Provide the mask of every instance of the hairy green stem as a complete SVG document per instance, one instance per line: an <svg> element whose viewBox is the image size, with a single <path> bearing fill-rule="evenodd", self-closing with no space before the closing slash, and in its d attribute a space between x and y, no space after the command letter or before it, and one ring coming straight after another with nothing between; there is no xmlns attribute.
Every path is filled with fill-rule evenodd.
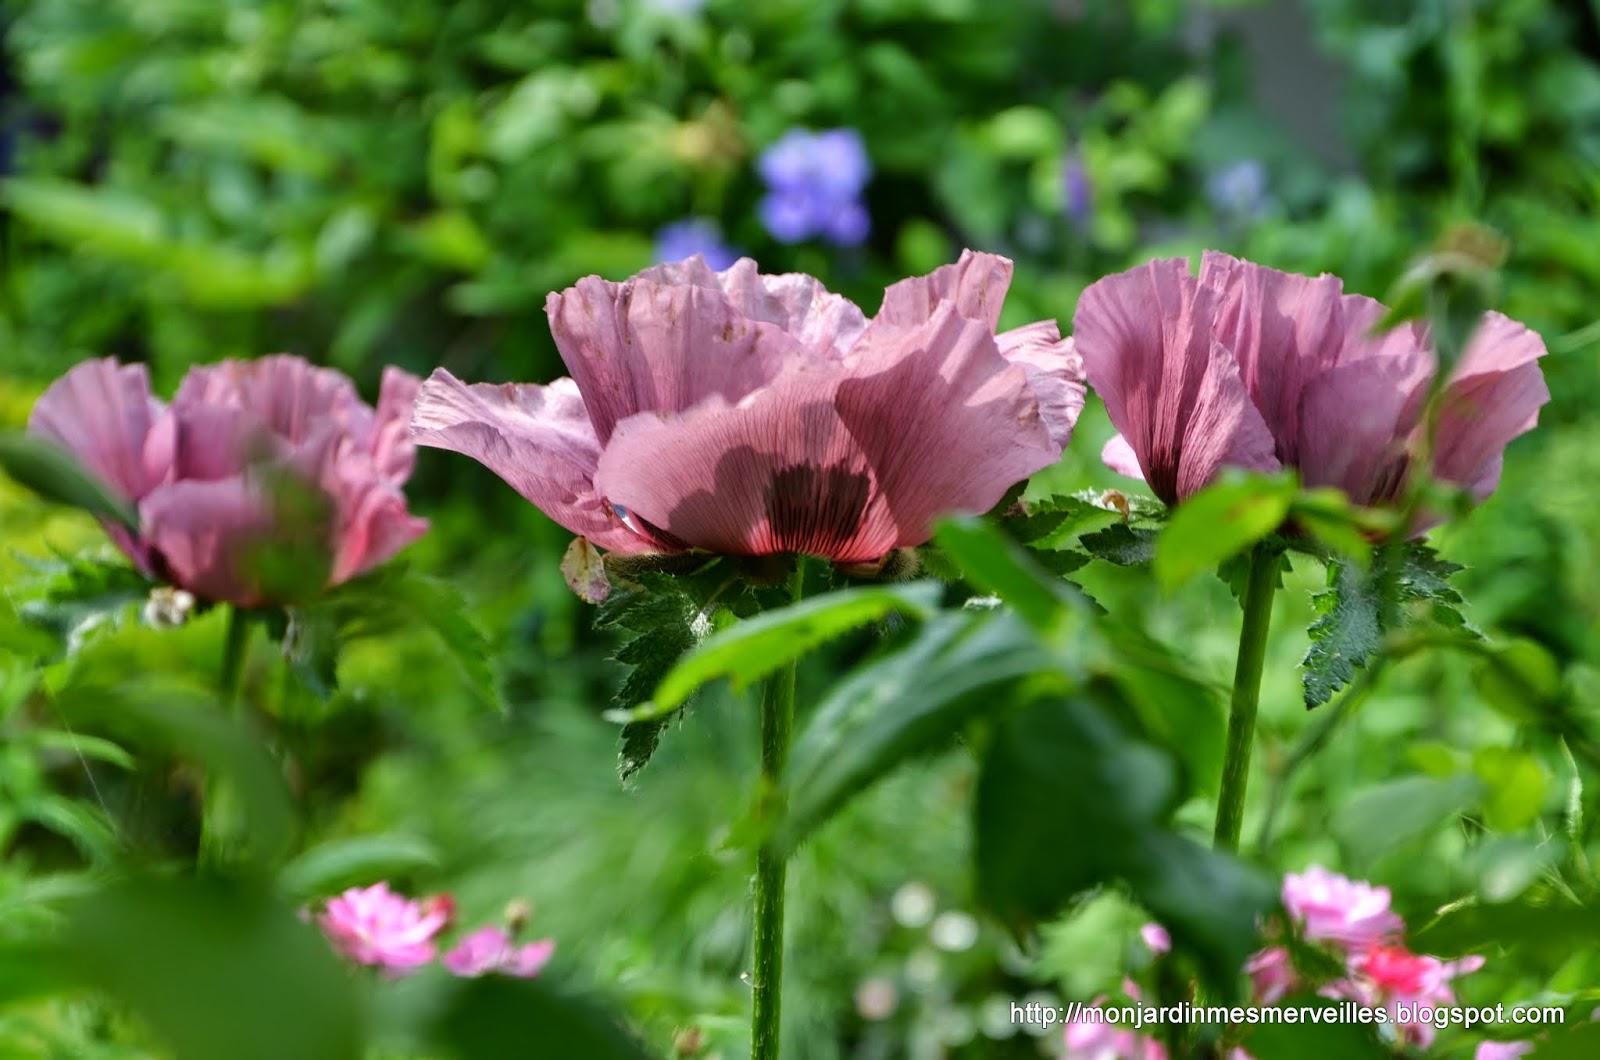
<svg viewBox="0 0 1600 1060"><path fill-rule="evenodd" d="M1232 693L1213 844L1217 849L1233 851L1238 849L1267 638L1280 557L1277 550L1263 543L1256 545L1252 553L1243 604L1243 618Z"/></svg>
<svg viewBox="0 0 1600 1060"><path fill-rule="evenodd" d="M781 991L784 933L784 907L787 854L769 837L758 848L754 900L752 1060L777 1060L781 1038ZM767 680L763 689L760 718L762 819L769 829L784 812L782 786L792 733L797 663L793 659ZM791 599L798 603L803 593L804 559L797 556L791 582Z"/></svg>
<svg viewBox="0 0 1600 1060"><path fill-rule="evenodd" d="M201 826L200 859L203 864L215 867L225 864L229 857L229 846L236 837L238 812L237 802L225 779L214 775L208 776L205 786ZM247 657L252 615L229 605L219 684L219 707L230 716L237 709Z"/></svg>

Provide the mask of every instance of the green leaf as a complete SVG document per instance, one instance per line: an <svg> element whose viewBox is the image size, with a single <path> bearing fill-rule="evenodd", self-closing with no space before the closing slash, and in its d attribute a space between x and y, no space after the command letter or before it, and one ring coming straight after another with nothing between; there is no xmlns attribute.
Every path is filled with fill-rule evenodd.
<svg viewBox="0 0 1600 1060"><path fill-rule="evenodd" d="M795 742L785 783L789 791L789 810L781 829L783 845L793 847L861 792L912 756L943 746L972 718L1008 702L1003 690L1023 677L1056 671L1051 657L1013 614L1004 611L974 612L944 613L929 620L909 644L857 669L829 692Z"/></svg>
<svg viewBox="0 0 1600 1060"><path fill-rule="evenodd" d="M1534 1050L1528 1054L1529 1060L1591 1060L1600 1053L1600 1022L1579 1019L1576 1014L1568 1012L1569 1026L1553 1029L1534 1039Z"/></svg>
<svg viewBox="0 0 1600 1060"><path fill-rule="evenodd" d="M1092 556L1120 566L1139 566L1149 563L1154 559L1159 532L1153 529L1133 527L1123 523L1116 523L1099 531L1085 535L1079 539L1079 545Z"/></svg>
<svg viewBox="0 0 1600 1060"><path fill-rule="evenodd" d="M69 656L88 645L91 633L117 628L128 616L134 606L147 600L152 586L148 579L120 558L108 560L91 556L64 557L58 562L41 564L35 576L24 580L17 588L18 614L24 621L60 640Z"/></svg>
<svg viewBox="0 0 1600 1060"><path fill-rule="evenodd" d="M1298 489L1291 475L1256 475L1245 477L1230 476L1188 498L1177 508L1158 540L1152 568L1158 581L1167 588L1175 587L1200 573L1212 569L1279 528L1287 516Z"/></svg>
<svg viewBox="0 0 1600 1060"><path fill-rule="evenodd" d="M1580 906L1529 901L1498 903L1470 901L1453 904L1430 922L1412 932L1411 946L1416 952L1456 954L1497 948L1531 961L1559 963L1572 957L1574 940L1600 937L1600 905Z"/></svg>
<svg viewBox="0 0 1600 1060"><path fill-rule="evenodd" d="M661 717L678 708L697 688L717 678L728 677L737 689L758 680L823 643L850 630L896 613L922 619L931 614L941 592L937 583L921 582L892 586L885 585L846 589L821 595L740 622L714 634L678 662L658 686L652 703L626 717L631 722Z"/></svg>
<svg viewBox="0 0 1600 1060"><path fill-rule="evenodd" d="M503 706L486 638L470 616L465 598L448 582L408 570L403 564L391 563L338 587L307 611L306 620L314 631L321 622L330 622L339 643L385 635L401 630L422 628L433 635L459 667L469 687L482 703L500 710Z"/></svg>
<svg viewBox="0 0 1600 1060"><path fill-rule="evenodd" d="M440 858L432 845L420 837L402 832L331 840L306 850L287 863L279 873L279 884L285 893L298 900L330 894L348 887L409 874L421 869L437 867Z"/></svg>
<svg viewBox="0 0 1600 1060"><path fill-rule="evenodd" d="M288 849L296 828L292 804L278 764L261 740L240 721L221 712L214 703L184 687L155 680L119 687L75 681L62 690L54 702L63 715L78 725L91 723L117 731L125 742L166 751L198 763L224 777L236 788L248 823L248 851L267 864L279 860Z"/></svg>
<svg viewBox="0 0 1600 1060"><path fill-rule="evenodd" d="M1519 638L1494 647L1480 664L1474 668L1473 681L1478 692L1487 703L1509 719L1520 724L1542 724L1550 718L1549 705L1559 701L1562 693L1562 676L1559 664L1549 652L1535 641Z"/></svg>
<svg viewBox="0 0 1600 1060"><path fill-rule="evenodd" d="M1465 775L1445 778L1417 775L1384 782L1358 791L1334 812L1331 823L1333 834L1345 845L1354 864L1365 867L1393 848L1424 835L1442 823L1478 804L1483 794L1482 785L1476 777Z"/></svg>
<svg viewBox="0 0 1600 1060"><path fill-rule="evenodd" d="M322 938L269 892L255 885L212 880L161 879L119 882L75 904L61 939L59 952L83 983L97 987L127 1005L170 1045L177 1060L283 1060L346 1060L361 1055L363 1036L361 1011L351 978Z"/></svg>
<svg viewBox="0 0 1600 1060"><path fill-rule="evenodd" d="M1034 628L1046 633L1056 632L1069 617L1086 609L1085 601L1066 583L1043 570L1022 546L1015 544L978 517L960 517L941 521L936 528L934 540L973 585L1006 601Z"/></svg>
<svg viewBox="0 0 1600 1060"><path fill-rule="evenodd" d="M1540 815L1549 786L1549 777L1537 759L1527 753L1500 748L1480 748L1473 756L1473 771L1483 783L1485 790L1483 807L1485 823L1492 829L1502 832L1514 832L1528 826Z"/></svg>
<svg viewBox="0 0 1600 1060"><path fill-rule="evenodd" d="M1209 982L1223 995L1236 991L1239 968L1256 944L1256 921L1275 901L1273 881L1233 857L1215 852L1166 828L1177 794L1172 764L1153 748L1128 740L1096 700L1081 696L1044 702L1009 715L996 727L982 761L975 802L975 862L980 900L1007 921L1022 926L1054 915L1079 893L1120 879L1147 910L1170 930L1177 944L1196 956Z"/></svg>

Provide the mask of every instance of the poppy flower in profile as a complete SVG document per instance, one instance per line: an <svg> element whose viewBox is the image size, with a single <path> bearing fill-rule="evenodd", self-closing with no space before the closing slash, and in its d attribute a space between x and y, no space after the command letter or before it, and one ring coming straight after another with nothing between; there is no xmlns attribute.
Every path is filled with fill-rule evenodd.
<svg viewBox="0 0 1600 1060"><path fill-rule="evenodd" d="M422 386L413 423L416 443L461 452L487 465L560 525L604 548L625 553L701 551L740 556L806 552L842 563L872 562L896 548L923 544L942 513L987 511L1016 483L1058 460L1084 402L1081 368L1052 321L994 333L1012 270L1008 259L968 251L957 263L889 287L874 319L806 274L763 276L747 258L718 274L699 259L651 268L620 284L591 276L546 301L552 332L571 376L547 384L466 385L441 368Z"/></svg>
<svg viewBox="0 0 1600 1060"><path fill-rule="evenodd" d="M1263 471L1293 467L1307 486L1337 486L1359 505L1380 506L1397 502L1406 490L1437 363L1426 327L1410 323L1374 336L1386 308L1370 298L1344 293L1338 277L1287 274L1216 252L1206 252L1197 278L1183 258L1158 260L1100 280L1083 292L1074 317L1074 341L1090 382L1103 399L1118 434L1106 446L1102 459L1116 471L1144 479L1163 502L1174 504L1211 483L1225 466ZM1537 360L1547 352L1538 334L1499 313L1486 313L1444 385L1433 449L1433 474L1482 500L1497 487L1505 445L1537 424L1538 410L1550 398Z"/></svg>
<svg viewBox="0 0 1600 1060"><path fill-rule="evenodd" d="M85 361L67 372L40 396L29 421L29 432L64 447L108 488L132 503L138 512L138 529L106 524L111 537L142 571L202 599L251 606L285 601L284 596L342 582L390 558L426 530L427 522L409 515L401 488L415 460L407 429L419 381L396 368L386 370L377 409L365 405L346 376L290 355L276 355L252 361L227 361L190 369L169 406L152 397L146 368L105 359Z"/></svg>

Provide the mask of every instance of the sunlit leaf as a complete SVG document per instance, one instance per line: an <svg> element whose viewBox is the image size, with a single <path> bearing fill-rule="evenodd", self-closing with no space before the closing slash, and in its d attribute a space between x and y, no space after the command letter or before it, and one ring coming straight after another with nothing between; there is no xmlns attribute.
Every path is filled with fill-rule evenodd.
<svg viewBox="0 0 1600 1060"><path fill-rule="evenodd" d="M49 500L81 509L98 517L137 531L138 514L131 502L114 491L86 469L69 453L53 442L31 436L15 434L0 434L0 468L18 482Z"/></svg>
<svg viewBox="0 0 1600 1060"><path fill-rule="evenodd" d="M330 840L308 849L287 863L279 873L279 885L288 895L298 898L309 898L330 894L348 887L406 875L421 869L437 867L440 856L430 843L417 836L401 832Z"/></svg>
<svg viewBox="0 0 1600 1060"><path fill-rule="evenodd" d="M1158 580L1169 589L1211 569L1278 529L1288 514L1297 490L1293 478L1285 475L1230 476L1188 498L1177 507L1157 543L1152 569Z"/></svg>

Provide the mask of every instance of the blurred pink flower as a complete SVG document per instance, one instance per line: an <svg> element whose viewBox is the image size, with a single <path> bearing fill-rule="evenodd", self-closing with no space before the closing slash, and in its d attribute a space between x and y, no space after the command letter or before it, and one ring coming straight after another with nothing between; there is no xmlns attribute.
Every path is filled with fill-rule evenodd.
<svg viewBox="0 0 1600 1060"><path fill-rule="evenodd" d="M1261 1005L1274 1005L1298 986L1298 982L1289 950L1283 946L1271 946L1260 951L1251 957L1244 968L1251 980L1253 998Z"/></svg>
<svg viewBox="0 0 1600 1060"><path fill-rule="evenodd" d="M517 945L502 927L486 926L462 938L441 960L447 969L457 976L475 977L494 972L521 978L536 977L553 955L556 945L552 938Z"/></svg>
<svg viewBox="0 0 1600 1060"><path fill-rule="evenodd" d="M1425 326L1410 323L1376 336L1369 333L1387 311L1378 301L1344 292L1338 277L1288 274L1208 250L1197 278L1184 259L1157 260L1096 282L1085 291L1076 308L1073 342L1118 432L1101 455L1112 469L1143 479L1169 505L1207 486L1225 466L1261 470L1294 467L1308 486L1338 486L1360 505L1380 505L1398 499L1405 485L1436 360ZM1486 314L1444 387L1434 453L1434 473L1482 500L1496 488L1506 443L1533 427L1549 395L1537 360L1547 352L1538 334L1492 311Z"/></svg>
<svg viewBox="0 0 1600 1060"><path fill-rule="evenodd" d="M1418 1007L1433 1008L1454 1005L1456 998L1449 984L1454 978L1477 971L1486 963L1482 956L1474 955L1454 961L1443 961L1436 957L1414 954L1401 945L1373 945L1350 961L1351 979L1335 984L1324 992L1330 996L1354 1000L1366 1005L1386 1007L1394 1017L1403 1005L1414 1012ZM1436 1033L1432 1023L1413 1020L1403 1024L1396 1021L1396 1027L1405 1040L1425 1049L1431 1045Z"/></svg>
<svg viewBox="0 0 1600 1060"><path fill-rule="evenodd" d="M121 366L112 358L81 362L48 388L33 409L28 431L65 447L109 488L136 504L139 531L107 525L113 540L142 570L202 598L248 606L278 601L259 561L267 548L300 553L309 546L334 585L389 559L426 530L426 522L409 515L401 488L411 471L415 451L406 431L419 382L399 369L386 369L376 410L362 402L347 377L290 355L275 355L252 361L226 361L189 370L170 406L152 397L144 365ZM289 503L279 484L287 480L308 485L312 505Z"/></svg>
<svg viewBox="0 0 1600 1060"><path fill-rule="evenodd" d="M1160 924L1152 922L1142 926L1140 930L1141 939L1147 948L1155 955L1161 955L1170 951L1172 945L1169 932Z"/></svg>
<svg viewBox="0 0 1600 1060"><path fill-rule="evenodd" d="M365 888L351 888L329 901L316 921L338 951L355 962L380 968L391 973L404 973L433 960L436 952L435 937L449 922L453 904L435 901L418 902L392 892L384 881Z"/></svg>
<svg viewBox="0 0 1600 1060"><path fill-rule="evenodd" d="M986 511L1014 484L1058 460L1084 402L1081 368L1052 321L994 334L1012 269L1008 259L968 251L957 263L891 286L875 319L806 274L762 276L748 258L717 274L699 258L650 268L620 285L592 276L546 300L551 329L571 376L548 384L466 385L441 368L423 385L412 426L417 443L463 453L487 465L556 522L606 549L629 553L698 550L734 555L806 552L848 563L876 560L897 547L922 544L941 513Z"/></svg>
<svg viewBox="0 0 1600 1060"><path fill-rule="evenodd" d="M1482 1041L1476 1048L1473 1055L1473 1060L1515 1060L1531 1052L1536 1044L1532 1041Z"/></svg>
<svg viewBox="0 0 1600 1060"><path fill-rule="evenodd" d="M1391 895L1387 888L1352 880L1314 865L1302 872L1285 874L1282 888L1282 901L1291 918L1300 925L1307 941L1326 941L1348 949L1361 949L1398 934L1405 928L1402 919L1390 909Z"/></svg>
<svg viewBox="0 0 1600 1060"><path fill-rule="evenodd" d="M1168 1054L1164 1045L1156 1039L1126 1028L1093 1019L1080 1018L1066 1024L1063 1039L1065 1049L1061 1060L1166 1060ZM1089 1003L1092 1008L1099 1009L1103 1007L1105 998L1098 997ZM1135 992L1133 998L1139 1000Z"/></svg>

